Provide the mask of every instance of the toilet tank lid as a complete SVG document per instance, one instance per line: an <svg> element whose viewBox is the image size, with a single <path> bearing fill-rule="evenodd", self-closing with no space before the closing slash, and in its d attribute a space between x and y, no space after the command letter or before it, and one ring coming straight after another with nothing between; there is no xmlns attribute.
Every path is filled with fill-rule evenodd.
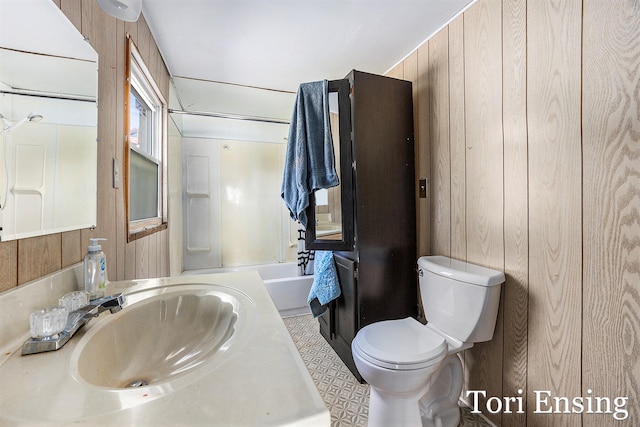
<svg viewBox="0 0 640 427"><path fill-rule="evenodd" d="M463 282L481 286L492 286L502 284L505 280L504 273L499 271L442 256L426 256L418 258L418 267L435 274Z"/></svg>

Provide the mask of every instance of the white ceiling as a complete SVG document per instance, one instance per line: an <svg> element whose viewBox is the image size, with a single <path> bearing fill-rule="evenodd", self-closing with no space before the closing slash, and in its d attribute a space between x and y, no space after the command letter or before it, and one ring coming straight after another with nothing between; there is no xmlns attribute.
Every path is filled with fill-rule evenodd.
<svg viewBox="0 0 640 427"><path fill-rule="evenodd" d="M343 78L352 69L381 74L386 72L476 0L181 0L143 0L143 13L172 76L295 92L301 82Z"/></svg>

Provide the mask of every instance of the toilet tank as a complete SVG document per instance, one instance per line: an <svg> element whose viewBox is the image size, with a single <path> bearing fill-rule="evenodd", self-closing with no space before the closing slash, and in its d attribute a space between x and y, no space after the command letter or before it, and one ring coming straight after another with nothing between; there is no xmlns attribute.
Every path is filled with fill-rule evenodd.
<svg viewBox="0 0 640 427"><path fill-rule="evenodd" d="M429 323L448 335L462 342L478 342L489 341L493 337L499 304L501 284L505 281L504 273L472 264L441 256L427 256L418 258L418 267L420 291L425 316Z"/></svg>

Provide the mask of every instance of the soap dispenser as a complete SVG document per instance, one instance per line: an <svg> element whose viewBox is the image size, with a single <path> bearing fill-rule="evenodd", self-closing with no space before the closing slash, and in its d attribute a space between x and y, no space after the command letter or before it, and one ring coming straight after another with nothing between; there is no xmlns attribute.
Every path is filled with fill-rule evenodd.
<svg viewBox="0 0 640 427"><path fill-rule="evenodd" d="M107 239L101 238L91 238L90 241L87 252L84 258L84 281L85 291L89 292L91 299L100 298L104 296L105 292L105 288L107 281L107 272L106 259L105 255L102 251L99 241Z"/></svg>

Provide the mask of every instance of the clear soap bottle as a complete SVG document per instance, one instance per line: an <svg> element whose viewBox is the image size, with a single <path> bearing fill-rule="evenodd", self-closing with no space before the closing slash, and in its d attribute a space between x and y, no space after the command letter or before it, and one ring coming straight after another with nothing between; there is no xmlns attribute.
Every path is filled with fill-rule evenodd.
<svg viewBox="0 0 640 427"><path fill-rule="evenodd" d="M106 258L104 252L102 252L99 241L107 239L101 238L91 238L84 260L84 281L85 291L89 292L91 299L100 298L105 295L105 288L107 281L107 271Z"/></svg>

